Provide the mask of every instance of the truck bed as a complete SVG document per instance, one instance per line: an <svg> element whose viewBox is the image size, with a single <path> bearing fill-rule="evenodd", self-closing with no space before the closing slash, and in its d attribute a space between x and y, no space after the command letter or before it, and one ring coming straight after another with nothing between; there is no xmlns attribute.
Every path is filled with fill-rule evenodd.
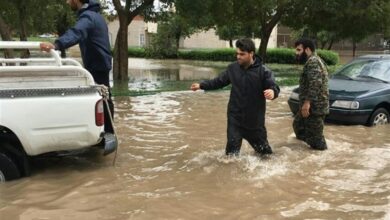
<svg viewBox="0 0 390 220"><path fill-rule="evenodd" d="M52 58L4 59L0 57L0 128L5 128L15 134L27 154L31 156L49 152L79 149L89 147L99 143L104 133L104 125L96 122L97 112L103 108L100 87L96 85L91 74L76 61L72 59L61 59L55 50L51 51ZM5 42L0 42L0 48L24 48L39 49L39 43Z"/></svg>

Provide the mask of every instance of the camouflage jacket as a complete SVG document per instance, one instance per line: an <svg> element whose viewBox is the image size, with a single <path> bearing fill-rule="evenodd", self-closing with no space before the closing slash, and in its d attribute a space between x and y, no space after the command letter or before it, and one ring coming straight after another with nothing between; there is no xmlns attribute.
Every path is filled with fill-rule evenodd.
<svg viewBox="0 0 390 220"><path fill-rule="evenodd" d="M316 55L312 55L308 60L305 65L299 82L300 86L300 92L299 96L300 100L300 107L302 106L305 100L309 100L311 105L310 113L316 115L325 115L329 113L329 99L328 78L328 74L327 69L323 61Z"/></svg>

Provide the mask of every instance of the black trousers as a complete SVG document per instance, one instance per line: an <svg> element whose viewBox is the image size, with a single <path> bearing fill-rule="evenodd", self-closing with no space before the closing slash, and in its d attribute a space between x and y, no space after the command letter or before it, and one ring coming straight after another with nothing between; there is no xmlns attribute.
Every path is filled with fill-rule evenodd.
<svg viewBox="0 0 390 220"><path fill-rule="evenodd" d="M246 139L252 147L256 152L261 153L262 147L262 146L267 145L268 145L267 134L267 133L266 129L264 125L257 129L247 129L229 121L228 120L227 135L227 143L225 153L226 151L226 155L230 155L232 154L237 155L241 152L240 151L242 143L242 139Z"/></svg>
<svg viewBox="0 0 390 220"><path fill-rule="evenodd" d="M114 105L112 100L112 96L110 87L109 78L109 71L93 71L91 73L94 79L97 84L102 84L108 87L109 91L109 97L107 101L108 101L109 108L111 113L112 119L114 119ZM110 120L110 116L106 106L106 104L104 104L104 117L105 123L104 128L105 132L111 133L115 132L114 131L112 124Z"/></svg>

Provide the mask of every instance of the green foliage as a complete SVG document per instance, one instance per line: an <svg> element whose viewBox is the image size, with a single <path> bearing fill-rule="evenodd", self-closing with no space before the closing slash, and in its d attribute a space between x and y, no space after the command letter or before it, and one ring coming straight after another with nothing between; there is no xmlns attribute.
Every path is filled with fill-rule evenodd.
<svg viewBox="0 0 390 220"><path fill-rule="evenodd" d="M369 1L365 0L297 0L297 2L301 1L301 7L295 7L291 13L292 14L299 15L294 18L287 16L282 20L283 24L293 28L295 30L304 30L302 36L307 37L316 38L322 47L326 43L330 44L345 39L352 40L355 44L363 40L371 34L380 33L386 33L390 26L390 20L388 15L390 12L390 0L373 0Z"/></svg>
<svg viewBox="0 0 390 220"><path fill-rule="evenodd" d="M180 32L180 27L177 26L175 22L171 21L172 22L160 22L158 25L157 35L156 33L153 37L150 46L146 50L147 56L155 58L177 58L179 40L181 35ZM179 34L179 37L177 38L176 34Z"/></svg>
<svg viewBox="0 0 390 220"><path fill-rule="evenodd" d="M139 48L129 48L128 53L129 57L156 58L176 58L188 60L216 61L224 61L231 62L236 60L235 54L236 50L231 48L217 49L206 49L184 50L179 50L176 57L162 57L161 54L155 54L151 53L149 49ZM295 53L295 49L278 48L273 49L267 49L267 55L268 63L289 64L296 64ZM339 60L339 56L336 52L325 50L317 50L317 54L324 60L327 65L334 65L338 64Z"/></svg>
<svg viewBox="0 0 390 220"><path fill-rule="evenodd" d="M267 62L270 63L275 63L292 64L296 63L295 55L295 51L293 49L281 48L277 48L273 49L268 49L267 52Z"/></svg>
<svg viewBox="0 0 390 220"><path fill-rule="evenodd" d="M146 57L146 52L145 48L135 47L129 47L128 50L128 55L129 57L144 58Z"/></svg>
<svg viewBox="0 0 390 220"><path fill-rule="evenodd" d="M268 49L267 52L267 61L270 63L292 64L296 63L295 53L295 49L276 48L274 49ZM317 50L317 54L322 58L327 65L334 65L338 64L339 60L339 56L336 52L325 50Z"/></svg>
<svg viewBox="0 0 390 220"><path fill-rule="evenodd" d="M210 50L212 49L194 50L187 50L179 51L179 56L177 56L181 59L198 60L223 61L233 61L236 59L235 56L235 49L227 48L225 49L218 49Z"/></svg>
<svg viewBox="0 0 390 220"><path fill-rule="evenodd" d="M295 3L303 0L290 0L248 0L244 1L240 0L175 0L175 7L178 13L184 14L188 19L194 23L194 26L201 28L206 28L215 27L228 29L227 34L226 35L226 30L219 31L219 36L222 38L236 38L239 36L254 37L262 39L259 50L259 55L264 57L266 52L267 46L272 30L278 23L283 16L289 15L288 10L297 4ZM295 14L290 17L296 16L298 14ZM237 33L237 27L240 34Z"/></svg>
<svg viewBox="0 0 390 220"><path fill-rule="evenodd" d="M57 33L68 28L74 23L75 19L74 13L70 9L69 5L66 5L66 1L46 0L19 0L15 1L5 1L0 3L0 15L10 27L14 36L22 31L22 25L25 26L28 36L45 33Z"/></svg>
<svg viewBox="0 0 390 220"><path fill-rule="evenodd" d="M293 64L297 63L296 62L295 50L293 49L281 48L276 48L274 49L268 49L267 52L267 59L268 63ZM327 65L337 65L339 62L339 54L333 51L325 50L316 50L317 53L319 57L321 57Z"/></svg>
<svg viewBox="0 0 390 220"><path fill-rule="evenodd" d="M332 51L326 50L317 50L317 54L324 60L327 65L337 65L339 62L339 57L338 53Z"/></svg>
<svg viewBox="0 0 390 220"><path fill-rule="evenodd" d="M218 38L222 40L228 40L226 41L233 40L240 38L242 35L242 33L240 31L239 26L224 25L222 26L217 26L216 30L216 34L220 37Z"/></svg>

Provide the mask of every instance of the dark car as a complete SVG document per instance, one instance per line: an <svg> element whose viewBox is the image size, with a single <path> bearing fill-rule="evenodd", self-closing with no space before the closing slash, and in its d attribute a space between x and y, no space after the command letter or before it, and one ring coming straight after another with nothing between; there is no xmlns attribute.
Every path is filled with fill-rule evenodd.
<svg viewBox="0 0 390 220"><path fill-rule="evenodd" d="M345 65L332 76L329 81L330 103L330 113L326 118L327 121L345 124L360 124L369 126L389 123L390 101L390 55L368 55L360 57ZM292 92L288 101L291 110L294 114L298 111L299 105L299 88L295 88Z"/></svg>

